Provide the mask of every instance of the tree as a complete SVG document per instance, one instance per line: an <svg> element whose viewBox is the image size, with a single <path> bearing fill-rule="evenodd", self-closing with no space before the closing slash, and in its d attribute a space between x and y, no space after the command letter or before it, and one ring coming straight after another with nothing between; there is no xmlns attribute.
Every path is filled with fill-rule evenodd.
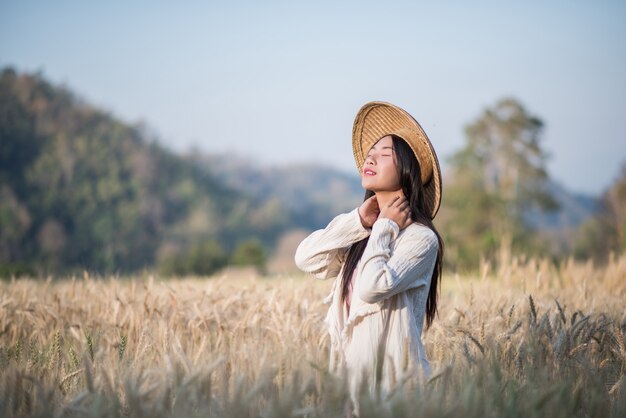
<svg viewBox="0 0 626 418"><path fill-rule="evenodd" d="M579 228L576 235L574 250L574 255L581 258L590 257L599 261L604 261L610 253L622 253L626 248L626 162L621 166L621 171L614 183L602 196L599 211Z"/></svg>
<svg viewBox="0 0 626 418"><path fill-rule="evenodd" d="M209 240L192 246L186 250L177 253L165 258L159 267L160 273L167 276L201 275L208 276L216 272L227 265L228 258L227 254L218 242L213 240Z"/></svg>
<svg viewBox="0 0 626 418"><path fill-rule="evenodd" d="M266 252L260 240L254 238L250 238L240 243L236 248L231 259L231 263L235 265L251 265L256 267L259 272L265 273L267 258Z"/></svg>
<svg viewBox="0 0 626 418"><path fill-rule="evenodd" d="M545 189L548 176L545 166L547 157L540 145L543 122L538 118L528 113L520 103L512 98L504 98L491 108L487 108L476 120L465 127L467 144L450 159L452 170L451 176L452 182L444 194L453 213L448 216L449 222L469 233L464 242L457 242L462 246L471 246L470 253L490 253L498 249L501 263L508 264L511 248L523 244L528 229L524 223L523 212L533 206L548 210L557 208L557 204Z"/></svg>

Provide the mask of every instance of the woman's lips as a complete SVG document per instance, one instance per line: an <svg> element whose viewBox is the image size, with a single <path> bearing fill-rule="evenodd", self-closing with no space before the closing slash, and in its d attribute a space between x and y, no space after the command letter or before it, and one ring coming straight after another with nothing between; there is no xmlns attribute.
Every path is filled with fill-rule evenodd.
<svg viewBox="0 0 626 418"><path fill-rule="evenodd" d="M367 176L371 176L376 175L376 172L370 169L365 169L363 172L364 175Z"/></svg>

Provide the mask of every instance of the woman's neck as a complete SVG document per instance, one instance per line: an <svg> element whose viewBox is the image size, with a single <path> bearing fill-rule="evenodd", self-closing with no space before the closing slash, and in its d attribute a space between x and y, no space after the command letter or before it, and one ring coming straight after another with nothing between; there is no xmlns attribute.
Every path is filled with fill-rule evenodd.
<svg viewBox="0 0 626 418"><path fill-rule="evenodd" d="M401 189L397 189L399 190L391 191L378 191L375 193L379 208L381 208L387 205L394 200L395 197L404 195Z"/></svg>

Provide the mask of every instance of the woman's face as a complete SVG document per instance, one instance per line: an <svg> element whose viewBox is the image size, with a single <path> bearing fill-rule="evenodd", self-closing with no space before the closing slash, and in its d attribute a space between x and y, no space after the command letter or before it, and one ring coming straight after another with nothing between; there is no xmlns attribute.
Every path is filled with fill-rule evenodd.
<svg viewBox="0 0 626 418"><path fill-rule="evenodd" d="M395 191L401 189L400 184L395 153L393 147L393 141L391 136L385 136L378 141L370 150L367 155L364 162L361 173L362 187L374 192L383 191Z"/></svg>

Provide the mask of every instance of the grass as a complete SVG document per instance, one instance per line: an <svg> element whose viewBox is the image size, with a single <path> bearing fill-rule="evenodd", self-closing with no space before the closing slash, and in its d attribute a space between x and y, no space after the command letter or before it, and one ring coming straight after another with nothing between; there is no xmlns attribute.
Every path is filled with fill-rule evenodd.
<svg viewBox="0 0 626 418"><path fill-rule="evenodd" d="M149 276L120 279L71 278L51 281L22 280L0 283L0 416L100 416L325 417L342 416L349 395L343 380L327 373L329 341L322 323L327 307L320 303L332 284L301 275L265 278L225 277L160 280ZM437 321L423 336L434 375L423 388L405 381L385 403L363 395L362 416L487 417L491 416L626 417L626 255L601 267L568 261L556 267L542 260L518 260L496 273L485 267L477 275L444 276Z"/></svg>

